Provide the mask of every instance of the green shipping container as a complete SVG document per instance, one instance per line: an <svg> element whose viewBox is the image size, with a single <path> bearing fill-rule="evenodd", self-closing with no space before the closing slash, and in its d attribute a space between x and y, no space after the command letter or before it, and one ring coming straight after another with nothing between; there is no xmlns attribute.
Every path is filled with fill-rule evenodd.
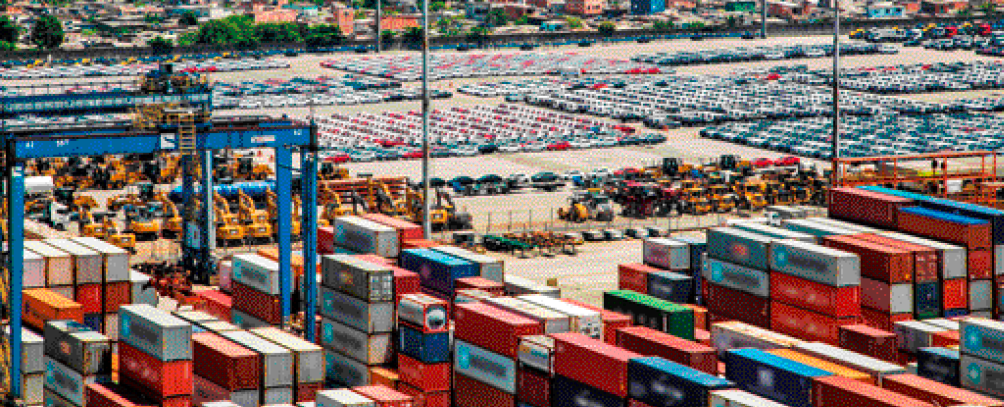
<svg viewBox="0 0 1004 407"><path fill-rule="evenodd" d="M603 299L603 308L609 310L630 315L636 325L644 326L688 340L694 340L694 314L692 309L648 295L628 290L605 291Z"/></svg>

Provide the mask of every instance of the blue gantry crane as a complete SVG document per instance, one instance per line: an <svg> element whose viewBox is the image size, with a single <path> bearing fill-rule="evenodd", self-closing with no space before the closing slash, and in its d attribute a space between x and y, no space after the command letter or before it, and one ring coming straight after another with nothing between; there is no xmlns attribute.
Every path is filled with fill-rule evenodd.
<svg viewBox="0 0 1004 407"><path fill-rule="evenodd" d="M7 205L6 268L8 272L7 305L11 332L9 347L9 382L8 401L14 402L22 397L20 378L21 366L22 288L24 237L24 163L30 159L176 152L182 155L184 232L182 238L183 264L195 280L206 281L216 271L211 255L214 239L212 193L199 194L201 205L195 202L198 191L213 191L212 162L213 150L273 148L275 154L276 192L278 199L278 238L280 277L284 325L289 323L292 287L291 268L292 178L294 153L300 154L303 236L304 242L315 242L317 226L316 198L317 156L318 147L316 126L287 120L276 120L260 116L212 119L212 86L204 76L174 71L169 63L141 77L136 87L127 90L117 87L101 92L56 95L50 92L24 93L8 92L0 97L0 118L26 113L55 114L71 112L133 110L133 123L100 128L35 131L0 128L4 143L3 158L6 179L4 193ZM307 261L305 265L305 287L304 321L315 321L317 289L316 262ZM308 340L314 341L316 324L304 322L304 329ZM315 244L304 244L304 259L316 258ZM197 182L193 177L195 164L202 165L202 179Z"/></svg>

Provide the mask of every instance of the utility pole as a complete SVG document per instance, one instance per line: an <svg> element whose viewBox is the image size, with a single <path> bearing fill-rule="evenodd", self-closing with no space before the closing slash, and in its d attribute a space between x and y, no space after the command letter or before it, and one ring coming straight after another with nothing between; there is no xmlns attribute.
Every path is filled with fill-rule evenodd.
<svg viewBox="0 0 1004 407"><path fill-rule="evenodd" d="M428 77L429 73L429 11L428 7L429 0L422 0L422 13L423 17L422 28L422 149L422 178L423 216L422 221L424 236L428 240L431 236L431 227L430 214L431 200L429 194L429 174L430 170L429 143L429 122L430 108L429 85Z"/></svg>
<svg viewBox="0 0 1004 407"><path fill-rule="evenodd" d="M840 22L840 9L839 0L832 0L834 9L834 27L833 42L834 46L833 55L833 76L832 87L833 109L832 116L833 120L832 147L831 157L832 161L831 184L835 187L839 184L839 167L838 163L840 156L840 110L839 105L840 69L839 56L840 52L839 48Z"/></svg>
<svg viewBox="0 0 1004 407"><path fill-rule="evenodd" d="M767 37L766 31L767 9L767 0L761 0L761 38L766 39Z"/></svg>
<svg viewBox="0 0 1004 407"><path fill-rule="evenodd" d="M375 39L375 52L379 54L382 50L382 0L376 0L376 15L375 28L376 32Z"/></svg>

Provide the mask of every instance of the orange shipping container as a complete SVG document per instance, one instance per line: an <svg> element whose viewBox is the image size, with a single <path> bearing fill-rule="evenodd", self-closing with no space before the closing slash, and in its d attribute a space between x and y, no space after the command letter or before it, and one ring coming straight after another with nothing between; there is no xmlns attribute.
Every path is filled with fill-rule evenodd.
<svg viewBox="0 0 1004 407"><path fill-rule="evenodd" d="M39 331L43 330L46 322L50 320L75 320L83 325L83 309L82 305L65 297L43 288L23 290L23 316L24 324Z"/></svg>
<svg viewBox="0 0 1004 407"><path fill-rule="evenodd" d="M766 351L777 356L832 373L834 375L844 377L869 384L877 384L876 378L866 373L827 361L810 356L790 349L776 349Z"/></svg>
<svg viewBox="0 0 1004 407"><path fill-rule="evenodd" d="M912 374L898 374L883 377L881 386L886 389L909 397L943 406L966 405L989 407L1004 407L1004 401L988 397Z"/></svg>
<svg viewBox="0 0 1004 407"><path fill-rule="evenodd" d="M429 248L441 246L442 245L434 241L423 239L409 239L401 242L401 249L403 250L410 249Z"/></svg>

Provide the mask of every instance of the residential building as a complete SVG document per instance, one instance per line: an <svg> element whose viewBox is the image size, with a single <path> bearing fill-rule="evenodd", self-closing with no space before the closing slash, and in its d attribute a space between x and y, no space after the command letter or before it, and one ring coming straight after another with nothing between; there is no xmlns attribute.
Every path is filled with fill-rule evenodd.
<svg viewBox="0 0 1004 407"><path fill-rule="evenodd" d="M517 20L527 15L532 14L533 10L533 6L522 4L504 4L503 9L506 14L508 20L513 21Z"/></svg>
<svg viewBox="0 0 1004 407"><path fill-rule="evenodd" d="M879 2L867 6L865 10L867 18L902 18L905 14L905 8L900 5L894 4L890 2Z"/></svg>
<svg viewBox="0 0 1004 407"><path fill-rule="evenodd" d="M922 0L921 7L921 12L928 14L937 15L953 14L970 6L968 2L963 0Z"/></svg>
<svg viewBox="0 0 1004 407"><path fill-rule="evenodd" d="M271 10L267 10L257 11L253 13L255 23L287 23L296 22L301 13L297 10L283 9L275 9Z"/></svg>
<svg viewBox="0 0 1004 407"><path fill-rule="evenodd" d="M797 3L792 1L780 0L767 0L767 12L768 16L781 18L788 20L795 20L803 18L813 12L813 5L807 2Z"/></svg>
<svg viewBox="0 0 1004 407"><path fill-rule="evenodd" d="M465 18L471 20L480 21L484 21L491 9L491 4L486 2L473 2L466 3L464 7L465 14Z"/></svg>
<svg viewBox="0 0 1004 407"><path fill-rule="evenodd" d="M696 0L665 0L667 10L692 10L696 9Z"/></svg>
<svg viewBox="0 0 1004 407"><path fill-rule="evenodd" d="M725 2L724 6L724 10L728 12L755 12L757 9L757 2L748 0L734 0Z"/></svg>
<svg viewBox="0 0 1004 407"><path fill-rule="evenodd" d="M666 8L665 0L631 0L631 13L635 15L649 15L663 12Z"/></svg>
<svg viewBox="0 0 1004 407"><path fill-rule="evenodd" d="M381 19L381 30L403 31L409 28L419 28L420 16L416 15L397 15L395 16L386 16Z"/></svg>
<svg viewBox="0 0 1004 407"><path fill-rule="evenodd" d="M343 34L348 35L353 34L355 11L354 9L343 7L335 7L332 11L332 16L329 23L339 26Z"/></svg>
<svg viewBox="0 0 1004 407"><path fill-rule="evenodd" d="M921 11L921 0L901 0L896 2L896 4L902 7L905 15L913 15Z"/></svg>
<svg viewBox="0 0 1004 407"><path fill-rule="evenodd" d="M565 12L568 14L584 16L593 16L602 14L605 6L605 0L566 0L565 5Z"/></svg>

